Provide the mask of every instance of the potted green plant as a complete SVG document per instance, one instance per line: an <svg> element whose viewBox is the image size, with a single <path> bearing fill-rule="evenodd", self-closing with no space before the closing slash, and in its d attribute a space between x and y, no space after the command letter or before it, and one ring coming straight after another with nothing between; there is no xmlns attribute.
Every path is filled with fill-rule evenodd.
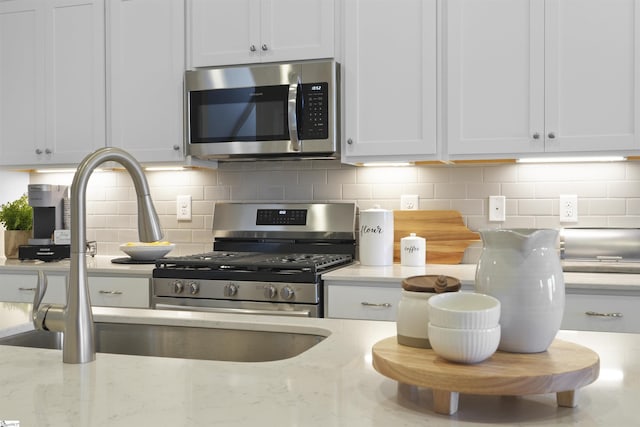
<svg viewBox="0 0 640 427"><path fill-rule="evenodd" d="M25 194L12 202L8 202L0 206L0 223L5 227L4 240L4 248L6 259L18 258L18 246L27 244L30 237L33 224L33 209L28 203L28 199L26 194Z"/></svg>

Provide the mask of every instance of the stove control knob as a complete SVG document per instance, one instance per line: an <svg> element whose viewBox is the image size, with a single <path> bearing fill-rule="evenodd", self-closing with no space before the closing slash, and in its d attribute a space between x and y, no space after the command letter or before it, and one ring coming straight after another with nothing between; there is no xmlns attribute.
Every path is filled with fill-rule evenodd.
<svg viewBox="0 0 640 427"><path fill-rule="evenodd" d="M195 282L190 282L189 285L189 291L191 295L195 295L199 293L200 288L199 283Z"/></svg>
<svg viewBox="0 0 640 427"><path fill-rule="evenodd" d="M173 291L175 294L179 294L183 292L184 288L182 281L178 280L177 280L172 283Z"/></svg>
<svg viewBox="0 0 640 427"><path fill-rule="evenodd" d="M277 290L275 286L271 285L266 285L264 288L264 296L269 299L274 299L277 295Z"/></svg>
<svg viewBox="0 0 640 427"><path fill-rule="evenodd" d="M229 297L235 296L236 295L238 291L238 287L234 283L230 283L224 286L224 296Z"/></svg>
<svg viewBox="0 0 640 427"><path fill-rule="evenodd" d="M294 291L291 287L287 286L286 286L282 288L280 292L283 299L287 300L291 300L294 296Z"/></svg>

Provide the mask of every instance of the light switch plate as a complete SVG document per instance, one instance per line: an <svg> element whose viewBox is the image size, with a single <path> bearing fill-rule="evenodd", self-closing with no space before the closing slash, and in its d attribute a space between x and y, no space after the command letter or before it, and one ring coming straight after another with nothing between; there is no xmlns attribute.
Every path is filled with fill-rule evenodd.
<svg viewBox="0 0 640 427"><path fill-rule="evenodd" d="M505 196L489 196L489 221L494 222L501 222L505 221L506 217L506 212L505 214L506 206L506 200Z"/></svg>
<svg viewBox="0 0 640 427"><path fill-rule="evenodd" d="M400 203L401 207L401 210L418 210L419 206L419 196L417 195L401 195Z"/></svg>
<svg viewBox="0 0 640 427"><path fill-rule="evenodd" d="M176 201L177 216L177 220L192 220L192 204L191 195L178 195Z"/></svg>

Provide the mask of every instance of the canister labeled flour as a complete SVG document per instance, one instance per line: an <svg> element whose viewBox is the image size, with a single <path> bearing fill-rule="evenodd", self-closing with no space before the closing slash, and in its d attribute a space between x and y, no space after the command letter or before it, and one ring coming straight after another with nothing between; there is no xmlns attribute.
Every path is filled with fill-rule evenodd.
<svg viewBox="0 0 640 427"><path fill-rule="evenodd" d="M401 265L406 266L423 266L426 262L426 241L424 238L416 236L416 233L410 233L410 235L401 239Z"/></svg>
<svg viewBox="0 0 640 427"><path fill-rule="evenodd" d="M393 264L394 235L393 216L393 211L377 208L360 211L359 250L359 260L362 265L375 266L387 266Z"/></svg>

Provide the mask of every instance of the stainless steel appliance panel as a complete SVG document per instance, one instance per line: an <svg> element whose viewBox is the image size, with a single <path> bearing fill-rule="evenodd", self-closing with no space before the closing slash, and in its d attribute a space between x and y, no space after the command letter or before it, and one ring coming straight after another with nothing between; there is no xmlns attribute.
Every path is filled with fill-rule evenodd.
<svg viewBox="0 0 640 427"><path fill-rule="evenodd" d="M189 71L185 72L185 136L189 154L197 158L210 159L244 160L266 158L296 159L303 158L334 158L338 156L339 138L339 113L338 109L339 67L335 61L328 60L280 64L264 64L245 66L208 68ZM204 120L202 110L205 105L194 103L192 97L197 94L245 88L254 88L256 96L268 90L272 90L275 86L282 86L284 91L281 97L263 104L265 110L272 108L274 116L286 115L286 126L285 133L275 132L272 138L258 135L252 140L250 136L245 135L237 140L233 139L217 141L209 141L201 139L193 123ZM315 120L321 120L320 126L327 131L326 138L302 138L299 134L300 129L305 122L307 127L316 126ZM248 116L253 101L231 101L229 108L237 108ZM323 110L319 113L314 112L318 99L326 110L326 118ZM216 114L210 114L208 120L215 120ZM317 98L316 88L323 97Z"/></svg>

